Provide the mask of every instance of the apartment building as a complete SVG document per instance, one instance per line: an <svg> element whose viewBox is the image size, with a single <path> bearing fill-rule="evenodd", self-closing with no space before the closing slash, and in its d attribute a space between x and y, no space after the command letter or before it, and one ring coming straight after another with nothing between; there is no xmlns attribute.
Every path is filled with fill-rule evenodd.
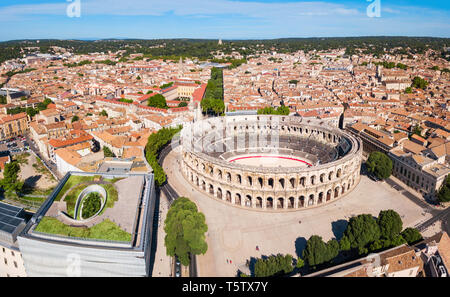
<svg viewBox="0 0 450 297"><path fill-rule="evenodd" d="M23 135L29 130L28 123L28 117L26 113L18 113L20 114L12 115L0 116L0 140L5 140L19 135Z"/></svg>

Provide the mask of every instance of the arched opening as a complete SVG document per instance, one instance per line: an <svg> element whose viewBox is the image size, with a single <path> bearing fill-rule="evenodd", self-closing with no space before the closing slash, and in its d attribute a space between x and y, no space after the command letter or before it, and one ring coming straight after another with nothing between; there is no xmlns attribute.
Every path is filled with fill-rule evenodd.
<svg viewBox="0 0 450 297"><path fill-rule="evenodd" d="M226 176L227 182L231 182L231 174L229 173L227 173L227 178Z"/></svg>
<svg viewBox="0 0 450 297"><path fill-rule="evenodd" d="M308 204L308 206L310 206L314 205L314 196L312 193L309 197Z"/></svg>
<svg viewBox="0 0 450 297"><path fill-rule="evenodd" d="M222 200L222 192L221 188L218 188L217 191L217 198L221 200Z"/></svg>
<svg viewBox="0 0 450 297"><path fill-rule="evenodd" d="M202 187L203 191L206 191L206 182L204 181L202 181Z"/></svg>
<svg viewBox="0 0 450 297"><path fill-rule="evenodd" d="M301 177L300 179L300 183L299 184L304 187L305 186L305 182L306 178L305 177Z"/></svg>
<svg viewBox="0 0 450 297"><path fill-rule="evenodd" d="M214 187L211 183L209 186L209 193L214 195Z"/></svg>
<svg viewBox="0 0 450 297"><path fill-rule="evenodd" d="M324 203L323 202L323 197L324 195L322 191L320 194L319 192L318 200L318 204Z"/></svg>
<svg viewBox="0 0 450 297"><path fill-rule="evenodd" d="M331 199L332 192L331 189L327 191L327 196L326 201L330 201Z"/></svg>
<svg viewBox="0 0 450 297"><path fill-rule="evenodd" d="M253 181L251 176L248 176L247 179L249 186L252 186L253 185Z"/></svg>
<svg viewBox="0 0 450 297"><path fill-rule="evenodd" d="M237 205L241 205L241 195L237 193L235 196L235 204Z"/></svg>
<svg viewBox="0 0 450 297"><path fill-rule="evenodd" d="M198 188L200 186L199 179L200 178L196 177L196 184Z"/></svg>
<svg viewBox="0 0 450 297"><path fill-rule="evenodd" d="M348 186L347 190L350 190L351 186L351 182L350 180Z"/></svg>
<svg viewBox="0 0 450 297"><path fill-rule="evenodd" d="M238 174L237 177L237 182L240 184L242 184L242 180L241 175Z"/></svg>
<svg viewBox="0 0 450 297"><path fill-rule="evenodd" d="M339 187L336 187L335 189L334 198L338 198L339 196L339 189L340 191Z"/></svg>
<svg viewBox="0 0 450 297"><path fill-rule="evenodd" d="M262 187L263 189L264 182L263 184L263 180L260 176L258 179L258 181L261 189Z"/></svg>
<svg viewBox="0 0 450 297"><path fill-rule="evenodd" d="M283 178L279 179L279 183L281 188L284 189L285 187L285 180L286 179Z"/></svg>
<svg viewBox="0 0 450 297"><path fill-rule="evenodd" d="M320 183L324 183L325 178L325 174L321 174L320 177Z"/></svg>
<svg viewBox="0 0 450 297"><path fill-rule="evenodd" d="M284 202L284 198L278 198L277 204L277 208L279 209L283 209L285 205Z"/></svg>
<svg viewBox="0 0 450 297"><path fill-rule="evenodd" d="M333 176L333 172L330 172L328 177L329 181L331 181Z"/></svg>
<svg viewBox="0 0 450 297"><path fill-rule="evenodd" d="M290 197L288 201L288 208L291 209L295 207L295 199L294 197Z"/></svg>
<svg viewBox="0 0 450 297"><path fill-rule="evenodd" d="M346 189L346 184L343 184L342 189L342 194L344 194Z"/></svg>
<svg viewBox="0 0 450 297"><path fill-rule="evenodd" d="M295 178L291 178L290 181L291 188L295 188Z"/></svg>
<svg viewBox="0 0 450 297"><path fill-rule="evenodd" d="M268 183L269 187L272 188L274 187L274 182L273 178L269 178Z"/></svg>
<svg viewBox="0 0 450 297"><path fill-rule="evenodd" d="M263 199L261 197L257 197L256 203L256 207L258 208L262 208L263 206Z"/></svg>
<svg viewBox="0 0 450 297"><path fill-rule="evenodd" d="M315 176L311 176L311 185L314 185L315 183Z"/></svg>
<svg viewBox="0 0 450 297"><path fill-rule="evenodd" d="M232 196L230 191L227 191L226 196L226 201L227 201L231 203L232 201Z"/></svg>
<svg viewBox="0 0 450 297"><path fill-rule="evenodd" d="M299 207L302 208L305 206L305 198L304 196L300 196L299 201Z"/></svg>
<svg viewBox="0 0 450 297"><path fill-rule="evenodd" d="M249 195L246 196L245 205L247 207L252 207L252 197Z"/></svg>
<svg viewBox="0 0 450 297"><path fill-rule="evenodd" d="M339 178L341 177L342 173L341 169L338 169L337 174L336 172L336 177Z"/></svg>
<svg viewBox="0 0 450 297"><path fill-rule="evenodd" d="M268 208L272 209L273 207L273 198L269 197L270 198L267 198L266 204L266 208Z"/></svg>
<svg viewBox="0 0 450 297"><path fill-rule="evenodd" d="M218 178L219 179L221 180L222 178L222 171L220 170L218 170L218 176L217 174Z"/></svg>

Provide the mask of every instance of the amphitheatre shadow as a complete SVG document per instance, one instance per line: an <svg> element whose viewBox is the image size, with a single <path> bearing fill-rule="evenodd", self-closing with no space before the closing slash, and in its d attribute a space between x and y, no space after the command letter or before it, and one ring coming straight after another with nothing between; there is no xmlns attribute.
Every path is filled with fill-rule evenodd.
<svg viewBox="0 0 450 297"><path fill-rule="evenodd" d="M346 220L337 220L339 221L332 222L332 231L334 235L337 240L341 240L348 225L348 221Z"/></svg>
<svg viewBox="0 0 450 297"><path fill-rule="evenodd" d="M302 237L300 237L295 240L295 249L297 257L302 257L303 250L306 248L307 241L306 238Z"/></svg>

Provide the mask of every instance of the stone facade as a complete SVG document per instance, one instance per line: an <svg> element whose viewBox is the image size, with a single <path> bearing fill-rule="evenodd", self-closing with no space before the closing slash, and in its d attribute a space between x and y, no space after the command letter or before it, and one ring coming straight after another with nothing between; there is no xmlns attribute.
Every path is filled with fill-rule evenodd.
<svg viewBox="0 0 450 297"><path fill-rule="evenodd" d="M338 148L343 142L347 148L330 162L323 163L317 162L315 166L307 168L281 168L247 167L225 161L222 157L209 153L205 153L193 150L183 144L183 154L182 171L187 181L197 188L215 198L236 206L254 209L278 211L295 210L314 207L332 202L352 190L359 183L362 154L362 147L359 140L335 128L317 123L304 123L301 118L292 117L264 116L239 116L222 118L208 119L210 125L225 127L235 135L243 135L248 131L259 134L264 134L269 130L271 135L278 133L280 138L287 137L294 139L309 139L313 134L316 142ZM217 133L217 129L213 129L202 123L203 130L201 134L196 128L194 143L206 137L213 131ZM315 157L303 152L291 150L290 152ZM252 148L246 147L246 150L258 151L262 148Z"/></svg>

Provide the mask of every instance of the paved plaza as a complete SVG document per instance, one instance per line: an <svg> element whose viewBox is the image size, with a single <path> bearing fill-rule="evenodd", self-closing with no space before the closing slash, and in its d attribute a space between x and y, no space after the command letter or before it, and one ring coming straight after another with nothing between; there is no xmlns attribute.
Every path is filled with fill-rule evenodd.
<svg viewBox="0 0 450 297"><path fill-rule="evenodd" d="M281 253L295 256L302 251L308 238L312 235L320 235L325 240L341 237L349 218L353 216L366 213L377 216L381 210L393 209L401 215L405 227L412 227L430 218L429 213L385 183L375 183L365 176L361 176L361 181L354 191L328 205L310 209L283 213L263 212L230 206L229 204L210 197L198 191L187 182L182 175L180 168L181 156L178 149L170 153L165 160L164 169L168 176L168 181L180 195L187 197L197 203L199 210L205 214L209 229L207 233L208 250L206 254L198 257L198 268L199 276L215 276L222 277L235 276L239 267L243 267L248 258ZM255 251L257 245L260 251ZM231 264L226 262L231 259Z"/></svg>

